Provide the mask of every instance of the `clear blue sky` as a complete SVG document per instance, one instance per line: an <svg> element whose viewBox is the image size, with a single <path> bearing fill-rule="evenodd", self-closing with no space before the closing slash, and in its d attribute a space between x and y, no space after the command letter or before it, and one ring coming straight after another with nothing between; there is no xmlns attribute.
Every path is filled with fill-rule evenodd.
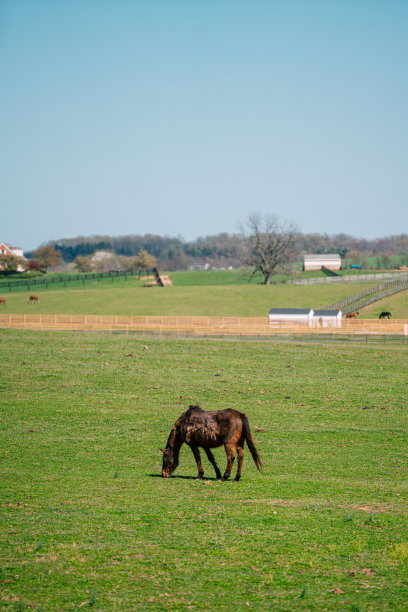
<svg viewBox="0 0 408 612"><path fill-rule="evenodd" d="M152 233L190 238L227 231L233 233L250 212L273 213L296 224L301 232L340 233L369 238L408 232L408 0L0 0L0 87L1 145L0 162L1 240L27 250L53 239L100 234L114 235Z"/></svg>

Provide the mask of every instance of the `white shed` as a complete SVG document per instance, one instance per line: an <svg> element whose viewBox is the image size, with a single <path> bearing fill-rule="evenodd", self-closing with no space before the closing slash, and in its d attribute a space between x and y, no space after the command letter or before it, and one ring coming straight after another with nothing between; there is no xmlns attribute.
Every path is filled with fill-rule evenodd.
<svg viewBox="0 0 408 612"><path fill-rule="evenodd" d="M303 257L303 270L319 270L324 267L330 270L341 270L341 256L338 254L304 254Z"/></svg>
<svg viewBox="0 0 408 612"><path fill-rule="evenodd" d="M313 316L313 326L320 327L341 327L342 319L342 310L337 310L319 309L314 311Z"/></svg>
<svg viewBox="0 0 408 612"><path fill-rule="evenodd" d="M310 326L312 325L313 317L313 309L309 308L304 309L286 308L272 308L269 312L269 322L270 326L286 324L302 324Z"/></svg>

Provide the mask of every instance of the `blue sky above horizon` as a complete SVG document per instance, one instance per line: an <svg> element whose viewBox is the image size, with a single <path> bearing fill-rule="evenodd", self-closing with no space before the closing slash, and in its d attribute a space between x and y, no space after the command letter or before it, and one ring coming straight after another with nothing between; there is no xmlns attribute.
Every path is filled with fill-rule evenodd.
<svg viewBox="0 0 408 612"><path fill-rule="evenodd" d="M1 239L29 251L47 240L92 235L159 234L192 238L224 232L234 233L250 212L257 211L294 222L302 233L345 233L366 239L408 232L407 114L408 102L408 3L404 1L320 0L188 0L71 0L67 3L48 0L0 0L1 151L0 199L3 209Z"/></svg>

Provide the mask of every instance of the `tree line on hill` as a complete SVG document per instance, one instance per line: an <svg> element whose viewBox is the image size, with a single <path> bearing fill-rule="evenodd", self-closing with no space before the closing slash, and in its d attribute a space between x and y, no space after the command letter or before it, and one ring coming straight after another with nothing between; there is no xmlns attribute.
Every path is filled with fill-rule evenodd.
<svg viewBox="0 0 408 612"><path fill-rule="evenodd" d="M72 263L78 256L87 257L99 251L108 251L117 256L136 257L142 250L154 257L159 267L167 270L186 269L190 266L205 264L216 267L236 267L242 265L247 245L246 238L241 234L220 233L212 236L200 237L193 241L186 241L182 238L147 234L142 236L132 235L115 237L103 236L78 237L48 242L45 246L51 246L61 253L61 259L66 263ZM308 253L322 254L329 253L338 253L347 260L360 259L362 263L370 257L376 257L381 265L376 267L390 267L392 263L390 258L395 255L401 256L401 264L408 265L408 234L403 234L370 240L358 238L345 234L330 235L326 234L305 234L294 232L288 262L300 261L303 254ZM26 252L26 257L35 259L34 252Z"/></svg>
<svg viewBox="0 0 408 612"><path fill-rule="evenodd" d="M379 269L408 266L408 235L402 234L372 240L360 239L344 234L331 235L325 234L301 234L292 223L281 221L277 215L262 215L256 212L249 215L239 234L222 233L214 236L201 237L189 242L180 237L159 236L148 234L143 236L133 235L115 237L103 236L79 237L48 242L32 252L25 252L26 259L4 254L0 255L0 274L7 275L25 271L45 271L50 268L72 263L79 272L106 272L114 270L134 271L158 267L169 271L203 266L217 268L246 267L253 273L257 272L262 275L265 284L269 284L273 275L279 272L293 270L293 264L299 262L303 254L310 253L318 254L337 253L343 257L343 269L356 265L363 269Z"/></svg>

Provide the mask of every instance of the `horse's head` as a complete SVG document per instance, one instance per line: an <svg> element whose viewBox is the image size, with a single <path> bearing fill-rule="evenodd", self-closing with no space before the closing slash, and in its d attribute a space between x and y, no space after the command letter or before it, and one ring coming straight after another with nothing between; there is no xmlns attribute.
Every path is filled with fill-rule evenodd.
<svg viewBox="0 0 408 612"><path fill-rule="evenodd" d="M168 479L174 470L175 470L179 463L179 453L182 442L178 436L177 427L173 426L168 439L167 444L165 449L159 449L163 452L162 476Z"/></svg>
<svg viewBox="0 0 408 612"><path fill-rule="evenodd" d="M178 463L175 459L173 449L171 448L164 449L159 449L163 452L162 473L163 478L169 478L172 473L176 468Z"/></svg>

